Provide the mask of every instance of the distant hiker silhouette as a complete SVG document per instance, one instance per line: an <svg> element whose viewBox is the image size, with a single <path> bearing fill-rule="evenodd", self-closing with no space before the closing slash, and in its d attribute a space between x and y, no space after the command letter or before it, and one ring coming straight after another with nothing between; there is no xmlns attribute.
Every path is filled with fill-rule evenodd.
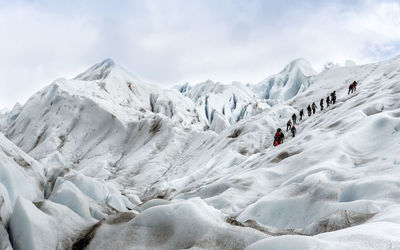
<svg viewBox="0 0 400 250"><path fill-rule="evenodd" d="M295 113L292 115L293 124L294 124L295 126L296 122L297 117Z"/></svg>
<svg viewBox="0 0 400 250"><path fill-rule="evenodd" d="M311 116L311 107L309 104L307 108L308 114L308 116Z"/></svg>
<svg viewBox="0 0 400 250"><path fill-rule="evenodd" d="M315 115L316 107L317 107L314 101L312 104L313 115L314 113Z"/></svg>
<svg viewBox="0 0 400 250"><path fill-rule="evenodd" d="M330 103L330 99L329 95L326 99L327 106L328 108Z"/></svg>
<svg viewBox="0 0 400 250"><path fill-rule="evenodd" d="M301 109L300 113L299 116L300 114L300 119L299 120L301 121L304 114L304 110L302 109Z"/></svg>
<svg viewBox="0 0 400 250"><path fill-rule="evenodd" d="M294 125L293 125L291 129L292 136L295 137L296 129Z"/></svg>
<svg viewBox="0 0 400 250"><path fill-rule="evenodd" d="M349 96L350 92L353 93L353 84L352 82L349 86L348 93Z"/></svg>
<svg viewBox="0 0 400 250"><path fill-rule="evenodd" d="M355 91L356 91L357 82L356 81L352 81L354 82L350 84L349 87L348 94L353 93Z"/></svg>
<svg viewBox="0 0 400 250"><path fill-rule="evenodd" d="M331 103L334 104L335 104L336 100L336 91L333 91L331 94Z"/></svg>
<svg viewBox="0 0 400 250"><path fill-rule="evenodd" d="M290 129L292 125L292 121L290 120L288 120L287 125L286 131L290 131L288 130Z"/></svg>
<svg viewBox="0 0 400 250"><path fill-rule="evenodd" d="M324 99L322 99L320 100L320 104L321 112L323 110L324 106L323 105L324 103Z"/></svg>
<svg viewBox="0 0 400 250"><path fill-rule="evenodd" d="M336 102L336 91L333 91L333 98L332 96L333 104L337 103Z"/></svg>

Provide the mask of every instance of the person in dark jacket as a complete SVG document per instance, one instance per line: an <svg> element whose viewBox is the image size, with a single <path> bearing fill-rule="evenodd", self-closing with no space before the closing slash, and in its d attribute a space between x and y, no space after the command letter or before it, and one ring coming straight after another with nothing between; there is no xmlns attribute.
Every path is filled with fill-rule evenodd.
<svg viewBox="0 0 400 250"><path fill-rule="evenodd" d="M308 116L311 116L311 107L309 104L307 108L308 114Z"/></svg>
<svg viewBox="0 0 400 250"><path fill-rule="evenodd" d="M293 126L294 125L296 124L296 121L297 117L295 113L292 115Z"/></svg>
<svg viewBox="0 0 400 250"><path fill-rule="evenodd" d="M330 99L329 95L326 99L327 107L328 108L330 103Z"/></svg>
<svg viewBox="0 0 400 250"><path fill-rule="evenodd" d="M312 107L313 113L314 115L317 107L314 101L312 104Z"/></svg>
<svg viewBox="0 0 400 250"><path fill-rule="evenodd" d="M280 129L280 137L279 135L280 140L280 144L282 144L284 140L285 137L282 131Z"/></svg>
<svg viewBox="0 0 400 250"><path fill-rule="evenodd" d="M348 94L352 93L356 91L357 82L356 81L352 81L354 82L350 84L349 87Z"/></svg>
<svg viewBox="0 0 400 250"><path fill-rule="evenodd" d="M286 131L288 132L292 125L292 121L290 120L288 120L287 125Z"/></svg>
<svg viewBox="0 0 400 250"><path fill-rule="evenodd" d="M351 93L349 92L353 93L353 90L354 82L350 84L349 87L348 91L348 95Z"/></svg>
<svg viewBox="0 0 400 250"><path fill-rule="evenodd" d="M304 114L304 110L302 109L301 109L300 113L299 116L300 114L300 119L299 120L301 121Z"/></svg>
<svg viewBox="0 0 400 250"><path fill-rule="evenodd" d="M296 129L294 125L291 127L291 132L293 137L295 137Z"/></svg>
<svg viewBox="0 0 400 250"><path fill-rule="evenodd" d="M332 94L332 104L335 104L336 100L336 91L333 91Z"/></svg>
<svg viewBox="0 0 400 250"><path fill-rule="evenodd" d="M322 99L320 100L320 104L321 112L323 110L324 106L323 105L324 103L324 99Z"/></svg>

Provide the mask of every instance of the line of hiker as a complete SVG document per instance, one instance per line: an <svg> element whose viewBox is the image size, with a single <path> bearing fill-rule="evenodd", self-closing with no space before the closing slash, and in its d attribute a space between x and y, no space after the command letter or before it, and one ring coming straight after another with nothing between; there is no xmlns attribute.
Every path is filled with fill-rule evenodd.
<svg viewBox="0 0 400 250"><path fill-rule="evenodd" d="M323 111L324 107L324 100L326 103L326 108L328 108L330 104L334 105L336 102L336 90L331 93L325 98L327 99L322 98L320 101L320 110ZM291 132L293 137L295 137L296 131L296 126L295 128L297 117L295 113L292 115L292 119L287 122L286 131L287 132ZM274 141L273 145L276 146L283 143L283 140L285 137L281 129L279 127L276 132L274 137ZM312 104L307 106L307 110L309 118L312 114L315 114L317 107L317 106L314 101ZM357 83L358 82L354 81L349 85L349 89L348 94L352 93L357 90L356 89ZM299 117L299 121L302 121L304 114L304 109L301 109L299 113L300 119Z"/></svg>
<svg viewBox="0 0 400 250"><path fill-rule="evenodd" d="M333 91L326 99L322 98L320 101L320 110L322 111L324 108L324 100L326 101L327 109L331 103L332 105L336 103L336 91ZM314 101L312 104L307 106L308 116L310 116L315 113L317 109L317 106ZM301 121L304 114L303 108L300 112L300 121Z"/></svg>

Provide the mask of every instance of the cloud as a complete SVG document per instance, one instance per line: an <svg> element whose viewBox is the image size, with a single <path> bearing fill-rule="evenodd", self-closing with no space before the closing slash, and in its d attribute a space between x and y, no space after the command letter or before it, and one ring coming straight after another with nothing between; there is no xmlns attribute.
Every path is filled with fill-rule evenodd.
<svg viewBox="0 0 400 250"><path fill-rule="evenodd" d="M185 0L145 1L34 1L9 2L0 0L0 58L0 106L11 106L17 101L23 102L38 89L61 76L72 77L98 61L109 57L146 80L165 86L188 81L193 83L209 79L227 82L236 81L256 83L271 74L278 72L291 60L298 57L306 57L318 70L328 60L342 63L347 59L352 59L359 63L378 61L400 53L400 3L393 1L320 1L264 1L260 0L238 1Z"/></svg>

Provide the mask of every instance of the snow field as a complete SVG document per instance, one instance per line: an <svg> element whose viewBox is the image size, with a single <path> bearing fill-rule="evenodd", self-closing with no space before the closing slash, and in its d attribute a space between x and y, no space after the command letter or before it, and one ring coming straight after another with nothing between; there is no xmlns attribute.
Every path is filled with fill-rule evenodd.
<svg viewBox="0 0 400 250"><path fill-rule="evenodd" d="M23 106L0 117L1 131L18 146L0 137L0 191L4 201L0 208L2 221L11 216L9 234L15 249L51 249L79 246L89 249L247 249L399 249L399 218L400 112L399 57L382 63L347 67L331 67L316 76L303 60L295 60L281 72L252 88L240 84L224 85L209 81L198 86L181 88L183 96L176 90L161 91L142 82L108 59L72 80L60 79L35 95ZM337 103L299 122L295 139L287 133L285 142L277 147L272 146L273 135L278 127L284 129L292 114L330 94L333 90L337 91ZM356 93L347 96L347 86L354 80L360 81ZM272 98L266 102L253 97L267 94ZM7 238L6 231L0 228L0 239ZM4 240L3 250L10 244ZM48 182L44 184L44 174Z"/></svg>

